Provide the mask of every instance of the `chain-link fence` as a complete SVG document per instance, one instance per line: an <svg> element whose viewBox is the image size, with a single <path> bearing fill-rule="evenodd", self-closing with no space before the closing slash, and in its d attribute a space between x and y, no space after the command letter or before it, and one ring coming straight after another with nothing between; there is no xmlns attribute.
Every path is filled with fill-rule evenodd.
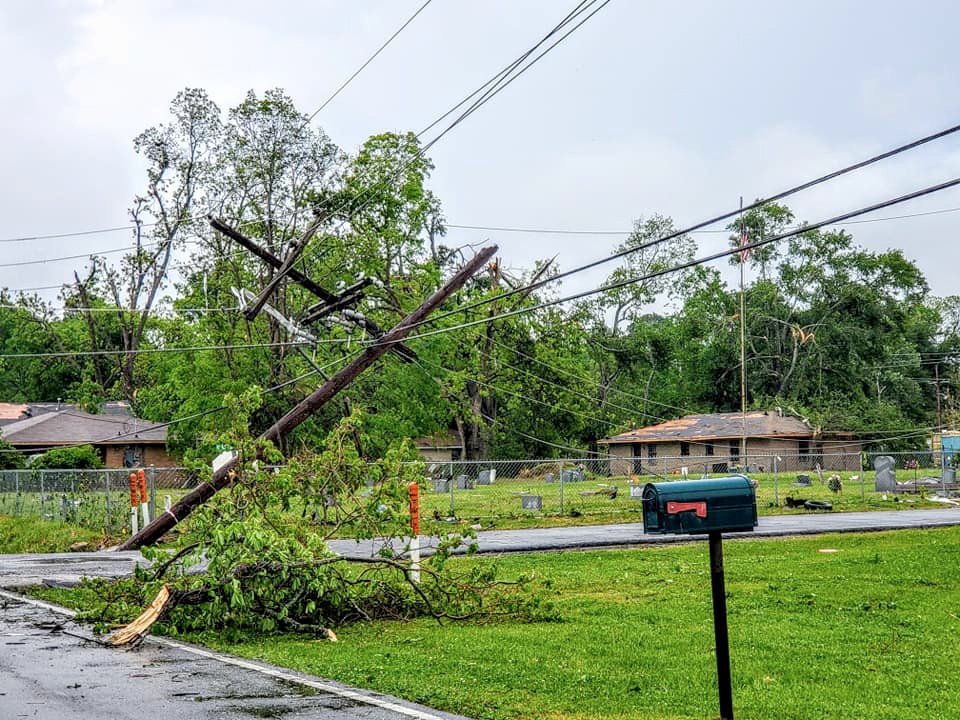
<svg viewBox="0 0 960 720"><path fill-rule="evenodd" d="M642 487L648 482L719 477L741 472L758 481L758 502L780 505L787 494L810 493L833 485L863 499L876 489L876 458L887 456L896 492L917 492L956 488L952 459L923 450L904 453L815 453L788 455L748 455L739 463L729 457L701 456L654 457L612 456L541 460L427 461L420 503L424 517L486 520L525 519L535 525L535 518L553 516L609 516L612 521L640 519ZM0 514L37 516L50 520L64 520L117 535L130 524L129 469L110 470L36 470L0 471ZM148 468L147 473L151 518L162 508L167 495L175 502L198 482L195 474L184 468Z"/></svg>
<svg viewBox="0 0 960 720"><path fill-rule="evenodd" d="M71 523L110 534L118 534L130 524L130 469L76 470L0 470L0 514L19 516L38 516L45 520L57 520ZM162 491L167 490L173 494L196 485L196 475L184 468L151 468L145 469L149 501L150 517L156 517L157 505L163 502Z"/></svg>

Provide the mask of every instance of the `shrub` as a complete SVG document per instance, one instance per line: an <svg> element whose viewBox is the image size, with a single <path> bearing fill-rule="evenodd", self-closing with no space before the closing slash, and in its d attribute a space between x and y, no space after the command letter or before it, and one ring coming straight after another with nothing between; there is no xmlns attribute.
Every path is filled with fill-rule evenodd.
<svg viewBox="0 0 960 720"><path fill-rule="evenodd" d="M38 469L99 469L104 467L103 463L95 449L90 445L83 445L74 447L56 448L49 450L32 461L30 467Z"/></svg>
<svg viewBox="0 0 960 720"><path fill-rule="evenodd" d="M8 443L0 439L0 470L15 469L20 469L24 467L25 461L24 456Z"/></svg>

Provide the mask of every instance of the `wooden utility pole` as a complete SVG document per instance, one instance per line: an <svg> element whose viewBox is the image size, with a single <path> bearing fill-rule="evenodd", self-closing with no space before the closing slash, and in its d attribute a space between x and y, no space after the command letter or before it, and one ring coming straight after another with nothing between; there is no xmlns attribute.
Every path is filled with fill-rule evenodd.
<svg viewBox="0 0 960 720"><path fill-rule="evenodd" d="M407 335L448 297L463 286L497 251L497 245L492 245L483 249L463 267L442 287L363 353L292 409L259 437L277 443L339 393L399 341ZM161 514L147 526L120 546L120 550L132 550L154 543L195 509L232 481L236 462L234 457L214 472L212 479L199 485L169 510Z"/></svg>

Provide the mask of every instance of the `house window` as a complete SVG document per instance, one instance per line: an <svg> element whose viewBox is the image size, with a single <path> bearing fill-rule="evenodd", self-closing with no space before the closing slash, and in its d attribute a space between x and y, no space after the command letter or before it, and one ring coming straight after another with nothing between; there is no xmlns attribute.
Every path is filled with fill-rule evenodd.
<svg viewBox="0 0 960 720"><path fill-rule="evenodd" d="M648 463L652 465L656 464L657 452L657 446L654 444L647 445L648 455Z"/></svg>
<svg viewBox="0 0 960 720"><path fill-rule="evenodd" d="M798 453L799 459L805 461L809 459L809 452L810 450L809 441L805 440L799 440L798 443Z"/></svg>
<svg viewBox="0 0 960 720"><path fill-rule="evenodd" d="M642 453L643 445L639 443L632 444L632 470L633 474L642 474Z"/></svg>
<svg viewBox="0 0 960 720"><path fill-rule="evenodd" d="M714 456L714 444L711 442L704 443L705 456Z"/></svg>
<svg viewBox="0 0 960 720"><path fill-rule="evenodd" d="M683 457L690 455L690 446L689 442L680 442L680 455Z"/></svg>
<svg viewBox="0 0 960 720"><path fill-rule="evenodd" d="M731 461L738 461L740 456L740 440L730 440L729 445L729 450Z"/></svg>

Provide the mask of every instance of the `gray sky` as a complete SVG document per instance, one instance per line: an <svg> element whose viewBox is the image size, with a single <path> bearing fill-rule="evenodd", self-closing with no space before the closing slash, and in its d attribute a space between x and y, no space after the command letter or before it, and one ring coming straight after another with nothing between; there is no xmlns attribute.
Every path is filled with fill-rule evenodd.
<svg viewBox="0 0 960 720"><path fill-rule="evenodd" d="M628 230L635 218L653 213L670 214L681 227L736 206L741 195L748 201L960 121L960 96L957 92L959 4L954 2L870 2L811 0L801 3L613 0L597 17L435 146L433 185L450 223L568 229ZM215 1L211 0L1 0L0 5L0 104L0 239L124 225L132 197L144 188L143 169L131 141L144 128L167 120L170 100L183 87L203 87L223 110L240 102L248 89L285 88L303 112L310 113L422 4L422 0ZM436 0L315 121L343 148L354 151L371 133L420 129L538 39L575 4L572 0ZM812 221L960 175L960 138L951 138L788 201L798 218ZM960 270L959 211L849 227L858 243L872 249L900 248L923 269L936 295L956 294L954 278ZM539 235L451 230L448 244L495 240L507 266L530 267L535 259L558 254L562 270L608 254L620 238ZM128 242L125 232L0 244L0 265L120 248ZM0 286L18 289L68 282L84 262L77 260L0 268ZM956 189L876 215L882 217L960 207L960 192ZM704 254L723 246L723 235L698 235ZM565 285L567 292L601 280L596 274Z"/></svg>

